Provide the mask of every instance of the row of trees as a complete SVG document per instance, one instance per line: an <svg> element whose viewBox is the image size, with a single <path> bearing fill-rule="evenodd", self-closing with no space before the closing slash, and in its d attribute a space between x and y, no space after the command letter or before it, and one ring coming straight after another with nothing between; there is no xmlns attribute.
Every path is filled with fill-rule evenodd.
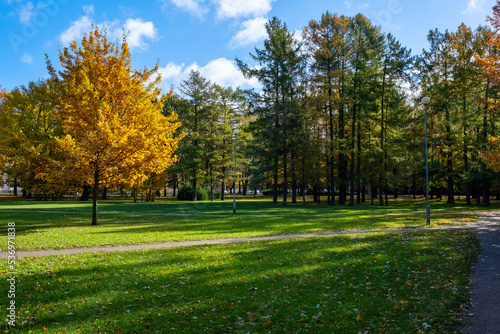
<svg viewBox="0 0 500 334"><path fill-rule="evenodd" d="M320 20L311 20L302 33L302 40L298 41L284 23L275 17L266 24L267 36L262 47L251 54L255 66L235 59L245 77L259 79L263 90L253 91L221 87L193 71L179 88L179 93L161 95L154 78L157 69L137 71L130 67L130 55L125 38L120 45L107 42L105 35L96 28L82 39L81 48L74 42L60 53L61 71L56 71L47 59L50 80L0 93L1 143L0 168L25 190L43 197L57 196L74 187L93 192L96 200L98 188L144 187L151 193L169 185L175 189L179 183L191 182L193 200L197 199L196 186L207 186L212 200L217 192L223 201L226 188L233 188L234 129L238 129L238 183L244 189L272 189L274 203L281 194L283 204L294 203L310 189L316 197L325 194L330 204L360 204L369 193L372 204L388 205L388 194L411 190L415 194L424 190L424 123L420 97L427 94L432 102L429 113L431 187L435 196L446 190L449 203L454 203L456 193L464 193L468 204L473 197L489 205L489 191L497 181L498 160L497 120L499 21L497 4L491 19L492 29L480 27L474 31L463 24L454 32L433 30L428 34L430 47L416 58L390 34L385 34L362 14L349 17L325 13Z"/></svg>
<svg viewBox="0 0 500 334"><path fill-rule="evenodd" d="M333 15L327 12L318 21L312 20L303 30L301 43L285 25L275 17L266 25L267 37L262 48L251 55L256 65L251 66L237 59L238 66L246 77L259 79L263 89L258 92L247 92L247 105L233 101L229 106L233 109L231 121L221 116L219 98L207 93L204 99L196 92L209 91L209 84L195 72L181 88L186 106L177 109L180 115L194 113L196 119L206 118L204 130L192 122L185 122L183 127L191 141L186 143L179 166L186 162L198 172L184 167L177 171L187 180L193 180L193 185L205 178L212 188L215 174L224 190L227 170L230 162L231 146L227 144L235 125L246 134L242 163L239 167L243 184L256 184L260 189L273 187L273 202L277 203L279 194L285 206L291 191L292 203L296 203L299 192L312 188L315 195L325 188L329 204L354 204L365 200L365 193L371 193L372 204L377 199L379 205L388 205L388 194L411 189L413 194L424 189L424 113L419 101L421 96L428 95L433 100L429 113L431 187L433 195L440 196L446 191L448 203L454 203L457 191L464 194L467 204L473 198L485 205L489 204L489 190L498 180L496 172L495 155L497 129L496 100L498 87L495 70L487 70L498 58L487 58L496 54L496 32L483 27L473 30L463 24L454 32L431 30L428 36L430 47L416 58L390 34L385 35L362 14L351 17ZM217 128L219 136L214 136L212 129ZM492 18L494 28L498 19Z"/></svg>

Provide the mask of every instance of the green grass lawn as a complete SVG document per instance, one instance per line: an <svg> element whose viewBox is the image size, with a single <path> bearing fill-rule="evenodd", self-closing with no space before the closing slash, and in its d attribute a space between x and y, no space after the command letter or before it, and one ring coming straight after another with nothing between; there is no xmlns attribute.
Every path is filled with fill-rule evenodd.
<svg viewBox="0 0 500 334"><path fill-rule="evenodd" d="M472 234L462 231L417 231L334 236L310 239L297 239L170 249L54 256L18 259L16 301L19 325L4 332L15 333L347 333L458 333L463 322L461 314L463 304L467 302L467 288L471 266L478 254L478 242ZM5 325L6 293L0 296L0 323ZM7 291L7 280L2 277L0 283L1 291Z"/></svg>
<svg viewBox="0 0 500 334"><path fill-rule="evenodd" d="M309 202L305 206L300 204L284 207L280 204L274 206L268 198L237 198L238 215L232 215L232 201L207 201L195 203L172 200L161 200L154 203L132 203L130 199L102 201L99 204L99 226L90 226L91 216L91 204L67 200L58 202L13 201L0 201L0 243L7 245L7 222L16 222L16 241L18 250L52 249L127 244L151 243L236 237L246 237L298 233L368 229L414 227L425 225L425 201L392 201L389 207L372 206L367 203L354 206L331 206ZM442 201L432 203L432 223L439 225L465 223L477 218L474 212L485 208L473 206L466 207L463 202L451 206ZM495 203L488 209L499 209L500 205Z"/></svg>

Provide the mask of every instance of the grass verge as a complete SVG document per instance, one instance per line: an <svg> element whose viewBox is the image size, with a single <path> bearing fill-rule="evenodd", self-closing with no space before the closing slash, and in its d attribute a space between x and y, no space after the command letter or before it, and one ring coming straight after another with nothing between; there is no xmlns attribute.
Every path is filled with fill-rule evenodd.
<svg viewBox="0 0 500 334"><path fill-rule="evenodd" d="M40 258L21 258L17 264L18 278L16 289L17 326L8 333L202 333L206 332L225 333L333 333L459 333L461 306L468 301L467 288L471 266L478 254L478 242L471 233L463 231L417 231L405 232L347 235L308 239L296 239L158 250L53 256ZM7 301L1 295L0 322L4 323ZM1 291L7 291L6 280L0 279Z"/></svg>

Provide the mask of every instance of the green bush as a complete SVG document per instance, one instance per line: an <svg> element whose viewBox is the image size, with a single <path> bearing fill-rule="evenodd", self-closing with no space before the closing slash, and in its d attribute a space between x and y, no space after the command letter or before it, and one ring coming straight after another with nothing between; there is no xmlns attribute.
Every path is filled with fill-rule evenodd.
<svg viewBox="0 0 500 334"><path fill-rule="evenodd" d="M192 184L188 183L184 183L178 190L177 199L180 200L192 200ZM204 200L208 199L208 195L206 189L201 187L198 184L196 188L197 190L197 200Z"/></svg>
<svg viewBox="0 0 500 334"><path fill-rule="evenodd" d="M265 189L264 191L263 189L261 193L265 196L272 196L273 194L273 189Z"/></svg>

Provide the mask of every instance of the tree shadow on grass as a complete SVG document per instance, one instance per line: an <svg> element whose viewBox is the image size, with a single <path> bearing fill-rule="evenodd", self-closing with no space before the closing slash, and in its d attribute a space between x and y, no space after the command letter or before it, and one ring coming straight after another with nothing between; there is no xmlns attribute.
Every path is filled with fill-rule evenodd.
<svg viewBox="0 0 500 334"><path fill-rule="evenodd" d="M210 331L219 333L250 332L356 332L383 328L388 331L396 332L416 330L421 323L417 319L424 319L430 325L442 320L441 314L449 318L448 309L456 309L458 297L453 293L453 286L446 285L454 279L464 285L469 273L460 273L464 261L455 248L464 238L463 232L450 232L449 243L444 243L444 233L425 233L351 236L341 236L303 240L297 239L239 244L190 247L168 250L153 250L22 259L18 265L19 271L16 300L19 312L19 326L13 332L25 332L29 329L41 330L44 325L51 331L81 332L147 332L158 333L171 332L198 333ZM428 246L429 239L435 243L435 247ZM0 284L3 288L6 283L3 279Z"/></svg>

